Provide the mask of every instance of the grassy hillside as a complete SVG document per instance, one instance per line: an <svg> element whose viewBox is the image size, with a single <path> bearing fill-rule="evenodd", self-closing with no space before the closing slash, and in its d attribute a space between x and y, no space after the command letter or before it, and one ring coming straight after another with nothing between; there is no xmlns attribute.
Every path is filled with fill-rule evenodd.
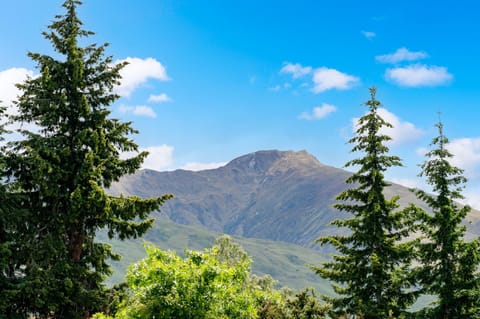
<svg viewBox="0 0 480 319"><path fill-rule="evenodd" d="M326 259L319 251L288 243L250 238L242 238L233 236L234 241L240 244L253 258L252 272L258 275L269 274L279 282L279 286L287 286L291 288L300 289L306 287L314 287L318 292L330 294L332 290L327 282L316 275L308 268L307 264L317 264ZM165 250L174 250L181 254L185 248L197 250L203 249L212 245L215 238L220 235L196 226L179 225L167 219L161 218L156 221L155 225L142 240L121 241L117 240L108 241L103 233L98 240L111 243L114 247L114 251L124 256L120 262L113 262L114 274L108 281L109 285L123 281L128 265L143 258L145 254L142 244L144 240L154 243Z"/></svg>

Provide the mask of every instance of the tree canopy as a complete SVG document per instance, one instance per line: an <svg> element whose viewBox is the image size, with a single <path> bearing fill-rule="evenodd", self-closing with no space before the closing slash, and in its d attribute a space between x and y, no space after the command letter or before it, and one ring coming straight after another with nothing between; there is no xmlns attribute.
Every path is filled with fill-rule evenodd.
<svg viewBox="0 0 480 319"><path fill-rule="evenodd" d="M258 277L250 273L252 259L238 244L232 242L230 236L221 236L215 242L213 246L202 251L186 250L184 258L172 251L164 251L151 244L145 244L147 258L130 265L127 275L127 296L120 304L114 317L118 319L137 318L190 318L200 319L204 318L215 319L219 318L272 319L322 319L329 307L318 300L314 291L307 289L296 294L287 290L282 292L274 289L274 280L269 276ZM101 314L97 314L95 318L112 318Z"/></svg>
<svg viewBox="0 0 480 319"><path fill-rule="evenodd" d="M94 33L82 29L82 23L77 14L78 0L66 0L63 5L66 13L57 16L43 35L52 45L55 54L28 53L41 73L18 85L22 95L17 100L18 114L11 119L26 125L19 131L24 138L10 143L6 159L6 171L14 183L14 191L24 197L20 208L26 212L17 230L17 243L21 248L10 266L21 282L15 303L23 315L32 314L41 318L76 318L87 317L91 311L101 309L107 293L102 281L110 272L106 260L119 258L108 245L96 242L94 234L104 229L110 237L117 236L122 239L138 237L145 233L154 221L147 216L151 211L159 209L162 203L171 196L166 195L150 199L143 199L133 196L113 196L106 193L105 189L122 176L137 171L147 154L143 152L126 160L120 157L121 152L138 151L138 147L129 135L137 133L130 124L111 118L109 106L119 97L112 91L121 79L119 72L125 64L115 64L110 56L105 57L106 44L99 46L92 44L83 47L79 44Z"/></svg>

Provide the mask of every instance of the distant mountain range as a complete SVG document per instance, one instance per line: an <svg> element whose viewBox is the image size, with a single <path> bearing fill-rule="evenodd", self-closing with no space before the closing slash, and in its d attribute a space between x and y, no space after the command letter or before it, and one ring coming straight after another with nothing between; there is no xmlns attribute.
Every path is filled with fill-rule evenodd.
<svg viewBox="0 0 480 319"><path fill-rule="evenodd" d="M168 193L174 194L175 198L167 202L160 213L153 213L157 220L144 239L155 243L163 249L172 249L181 253L185 248L200 249L211 246L215 237L223 233L233 235L235 241L239 242L253 258L253 271L258 274L271 274L280 284L299 289L309 285L324 293L332 293L329 284L317 276L306 265L317 264L328 258L329 251L314 244L314 240L324 234L343 231L328 225L334 219L347 217L333 208L336 195L347 187L345 181L351 173L344 170L321 164L316 158L304 151L295 152L271 150L252 153L237 158L220 168L195 172L183 170L164 172L142 170L133 175L126 176L109 188L110 193L153 197ZM127 265L144 257L141 239L128 242L110 241L124 258L120 263L114 263L115 275L110 279L110 283L122 281ZM410 190L402 186L394 184L386 190L386 196L400 195L400 205L412 202L425 207ZM473 210L468 219L469 236L480 233L480 213ZM104 235L100 234L99 240L108 241Z"/></svg>
<svg viewBox="0 0 480 319"><path fill-rule="evenodd" d="M223 167L196 172L183 170L160 172L149 170L142 170L133 175L126 176L111 187L110 191L115 194L120 193L151 197L166 193L174 194L175 198L167 202L162 209L162 215L179 224L201 226L211 231L250 238L258 238L297 244L306 247L311 247L314 240L327 232L338 231L327 226L332 220L346 217L332 207L338 194L347 187L345 181L351 173L344 170L321 164L317 159L305 151L300 152L271 150L260 151L242 156L233 160ZM402 205L412 202L424 206L408 188L394 184L386 190L388 198L398 193ZM475 232L480 229L478 212L474 212L471 216L472 223L471 228Z"/></svg>

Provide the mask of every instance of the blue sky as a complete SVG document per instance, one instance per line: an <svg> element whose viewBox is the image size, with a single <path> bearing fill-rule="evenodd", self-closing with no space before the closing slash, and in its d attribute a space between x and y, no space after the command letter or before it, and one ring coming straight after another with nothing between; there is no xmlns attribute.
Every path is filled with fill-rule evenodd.
<svg viewBox="0 0 480 319"><path fill-rule="evenodd" d="M140 134L134 137L142 148L152 152L144 167L162 170L181 168L197 169L217 166L243 154L263 149L306 150L326 164L339 167L354 156L346 142L352 135L352 123L367 110L362 104L369 98L368 87L377 86L377 97L383 104L382 115L393 124L391 152L404 160L405 167L387 172L389 179L410 186L422 186L418 165L424 160L422 153L436 133L434 126L440 112L455 156L454 163L464 169L469 181L465 193L469 202L480 208L480 94L478 76L480 69L480 21L476 1L298 1L152 0L86 0L78 12L86 28L97 33L88 40L96 43L110 42L107 53L117 60L127 60L131 63L124 71L123 85L116 90L123 97L112 106L112 116L133 122ZM50 45L41 35L56 14L62 13L61 1L16 0L5 2L0 13L0 34L3 45L0 54L0 99L9 104L18 93L12 85L37 72L26 52L52 53Z"/></svg>

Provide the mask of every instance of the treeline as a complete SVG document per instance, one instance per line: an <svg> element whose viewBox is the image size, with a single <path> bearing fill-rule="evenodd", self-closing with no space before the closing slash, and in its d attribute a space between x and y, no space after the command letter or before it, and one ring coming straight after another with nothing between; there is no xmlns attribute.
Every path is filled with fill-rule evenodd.
<svg viewBox="0 0 480 319"><path fill-rule="evenodd" d="M397 203L399 196L388 199L384 197L384 188L390 185L383 177L389 167L402 166L400 158L389 154L388 143L392 138L382 133L382 129L392 126L378 115L379 102L376 98L376 89L370 88L371 99L365 103L369 110L358 122L355 136L350 141L353 145L352 151L361 153L361 157L348 162L345 166L355 168L356 172L346 181L351 187L338 195L336 209L350 214L350 218L333 221L334 225L349 229L348 235L324 236L317 240L323 245L332 245L338 252L331 260L313 268L318 274L336 283L333 287L338 296L325 298L332 306L331 317L362 318L480 318L479 264L480 260L479 238L469 242L465 241L465 227L462 223L471 207L459 205L456 201L462 199L461 191L466 179L462 175L462 170L449 164L452 154L447 150L448 140L444 133L442 122L437 122L438 134L432 141L431 149L426 155L426 160L421 166L420 176L423 176L435 195L419 190L414 190L418 198L429 206L429 213L412 204L402 209ZM408 311L421 294L433 295L437 300L415 313Z"/></svg>
<svg viewBox="0 0 480 319"><path fill-rule="evenodd" d="M187 251L185 259L147 244L147 258L130 266L125 285L109 288L102 282L112 273L106 261L120 258L109 246L95 241L96 232L103 230L112 238L128 239L141 236L153 225L148 213L160 208L171 195L148 199L131 196L111 196L104 191L122 176L137 171L147 155L144 151L128 159L119 158L122 152L138 152L138 147L130 136L136 133L131 124L110 118L109 106L119 98L112 90L121 80L119 72L126 64L114 64L111 56L105 56L106 45L80 45L92 32L84 30L75 10L82 3L77 0L65 0L65 13L56 17L43 36L53 45L54 55L29 53L40 74L18 85L21 93L16 102L17 114L7 114L5 108L0 108L0 113L7 123L17 123L21 138L3 142L0 155L1 180L0 193L0 318L103 318L107 316L118 318L425 318L480 318L480 292L478 270L480 260L479 239L464 241L465 227L461 224L471 208L457 205L465 179L461 170L451 165L442 123L437 124L438 134L434 139L421 172L435 195L419 190L414 191L431 209L427 212L413 205L401 209L397 203L399 197L385 198L383 189L388 186L383 174L392 166L401 166L400 158L388 154L388 136L382 134L382 128L391 126L379 116L375 89L370 89L371 98L366 104L368 111L358 122L356 135L350 141L360 157L345 164L357 171L347 180L351 187L338 195L336 209L349 213L351 218L335 221L335 226L347 228L348 235L320 237L319 244L333 246L337 252L330 261L313 267L315 272L334 283L335 296L325 296L321 303L311 290L296 292L275 289L272 278L255 276L250 273L250 257L227 238L220 238L213 247L202 252ZM409 309L422 294L434 295L435 302L414 313ZM7 134L4 124L0 129L0 137Z"/></svg>

